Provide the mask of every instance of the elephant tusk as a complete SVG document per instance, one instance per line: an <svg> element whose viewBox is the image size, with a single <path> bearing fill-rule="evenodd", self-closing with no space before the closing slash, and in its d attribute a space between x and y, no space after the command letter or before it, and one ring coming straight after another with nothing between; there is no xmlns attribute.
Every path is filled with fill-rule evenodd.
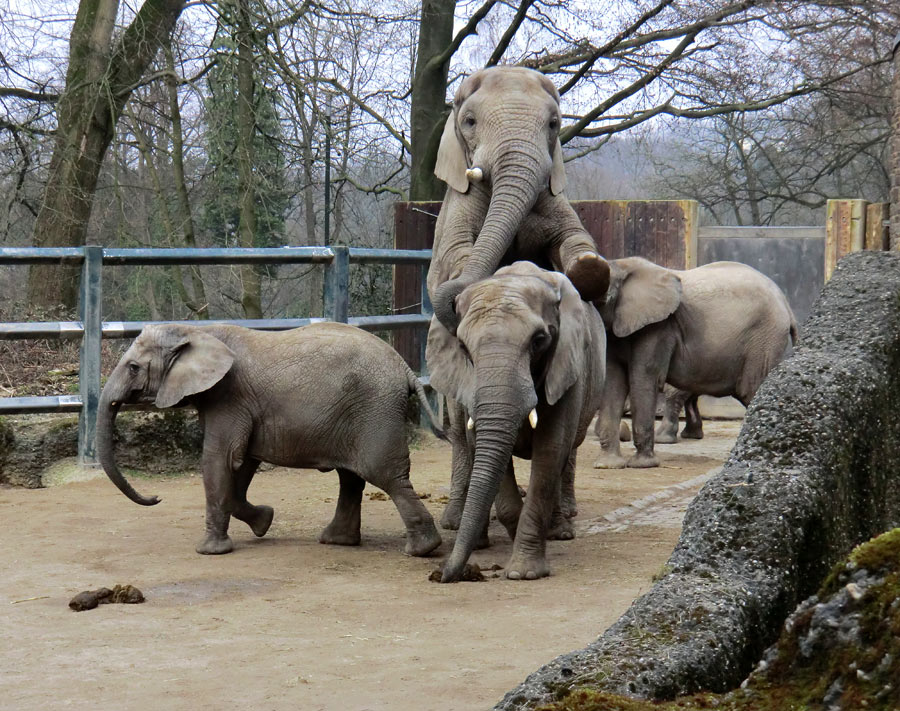
<svg viewBox="0 0 900 711"><path fill-rule="evenodd" d="M483 170L478 167L474 167L466 170L466 178L471 181L476 183L480 182L483 178Z"/></svg>
<svg viewBox="0 0 900 711"><path fill-rule="evenodd" d="M533 430L537 427L538 420L538 416L535 408L529 412L528 419Z"/></svg>
<svg viewBox="0 0 900 711"><path fill-rule="evenodd" d="M474 422L472 418L473 417L469 417L467 423L467 430L473 430L474 428Z"/></svg>
<svg viewBox="0 0 900 711"><path fill-rule="evenodd" d="M111 402L110 403L110 407L113 408L117 407L119 405L118 401L113 401Z"/></svg>

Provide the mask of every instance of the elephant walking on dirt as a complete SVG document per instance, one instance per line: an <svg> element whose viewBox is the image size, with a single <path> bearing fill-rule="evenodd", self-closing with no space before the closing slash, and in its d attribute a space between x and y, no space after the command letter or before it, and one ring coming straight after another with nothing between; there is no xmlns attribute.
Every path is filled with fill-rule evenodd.
<svg viewBox="0 0 900 711"><path fill-rule="evenodd" d="M406 554L424 557L442 543L432 517L414 491L409 479L410 460L405 427L408 396L414 392L435 422L419 381L395 350L375 336L352 326L335 323L319 323L281 332L265 332L227 325L194 326L185 324L148 325L122 357L106 383L100 399L97 435L98 457L108 476L127 497L142 505L155 505L159 499L138 494L119 471L114 455L112 426L122 403L152 403L161 408L190 403L198 409L204 431L202 469L206 501L206 533L196 551L205 554L229 553L234 547L227 533L231 516L246 522L257 537L266 534L274 514L272 507L251 505L246 492L261 461L282 466L338 470L340 489L334 518L321 534L320 542L344 545L359 545L361 499L367 481L386 491L395 504L407 529Z"/></svg>
<svg viewBox="0 0 900 711"><path fill-rule="evenodd" d="M467 417L469 437L459 444L466 455L454 464L471 469L465 472L468 486L455 545L442 570L442 582L456 581L486 528L492 503L500 492L506 505L498 506L498 516L514 539L512 554L505 571L509 579L534 579L550 574L544 551L564 484L571 486L576 451L599 404L604 374L605 334L598 312L582 299L567 278L560 273L545 271L528 262L518 262L466 288L456 300L460 321L456 338L433 318L426 351L433 386L457 402ZM510 464L513 455L531 459L531 478L523 509Z"/></svg>
<svg viewBox="0 0 900 711"><path fill-rule="evenodd" d="M595 428L602 450L595 468L652 467L660 465L654 453L654 420L658 393L667 382L684 393L734 397L747 406L766 376L797 338L797 324L783 292L769 278L749 266L733 262L717 262L685 271L668 270L639 257L611 260L611 283L604 301L596 303L607 329L607 374L603 400ZM635 454L627 463L620 453L618 431L626 397L630 397Z"/></svg>

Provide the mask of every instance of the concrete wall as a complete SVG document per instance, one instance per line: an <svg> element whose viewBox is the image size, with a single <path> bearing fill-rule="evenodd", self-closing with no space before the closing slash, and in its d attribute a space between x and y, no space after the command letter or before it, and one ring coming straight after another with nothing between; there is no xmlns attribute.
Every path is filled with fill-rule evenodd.
<svg viewBox="0 0 900 711"><path fill-rule="evenodd" d="M825 250L825 227L702 227L699 232L698 244L699 248L698 265L723 260L741 262L755 268L770 277L785 293L798 321L802 325L809 313L824 284Z"/></svg>
<svg viewBox="0 0 900 711"><path fill-rule="evenodd" d="M506 695L496 709L524 709L561 696L578 685L649 698L665 698L702 689L721 691L738 686L766 647L774 641L788 613L817 588L829 568L857 544L900 523L900 257L900 253L860 252L844 258L814 307L797 352L772 372L749 407L743 428L723 471L703 488L686 513L682 535L668 563L670 572L591 645L551 661Z"/></svg>

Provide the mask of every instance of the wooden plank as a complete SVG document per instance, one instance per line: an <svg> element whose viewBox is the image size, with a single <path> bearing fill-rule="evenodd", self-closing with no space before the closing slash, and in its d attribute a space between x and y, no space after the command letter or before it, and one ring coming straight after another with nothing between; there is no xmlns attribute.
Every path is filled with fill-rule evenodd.
<svg viewBox="0 0 900 711"><path fill-rule="evenodd" d="M394 247L398 249L430 249L433 244L435 224L442 202L397 202L394 207ZM393 314L417 313L421 311L422 268L417 265L395 265L393 269ZM417 329L409 328L396 330L392 335L392 344L415 372L421 371L421 347L425 334Z"/></svg>
<svg viewBox="0 0 900 711"><path fill-rule="evenodd" d="M863 249L865 244L865 229L866 201L857 199L851 200L829 200L827 204L826 219L825 279L830 279L838 260L847 254Z"/></svg>
<svg viewBox="0 0 900 711"><path fill-rule="evenodd" d="M865 230L865 249L879 251L889 250L890 240L889 225L884 223L889 220L890 203L885 202L881 203L871 203L866 207Z"/></svg>
<svg viewBox="0 0 900 711"><path fill-rule="evenodd" d="M689 269L698 266L699 244L699 203L695 200L679 200L678 203L681 208L682 215L681 220L681 243L683 247L683 269Z"/></svg>

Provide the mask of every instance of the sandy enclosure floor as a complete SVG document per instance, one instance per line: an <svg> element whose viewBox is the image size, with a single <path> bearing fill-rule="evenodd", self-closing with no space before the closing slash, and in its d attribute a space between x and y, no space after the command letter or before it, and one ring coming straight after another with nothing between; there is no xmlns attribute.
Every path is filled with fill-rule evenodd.
<svg viewBox="0 0 900 711"><path fill-rule="evenodd" d="M706 422L706 440L658 446L663 467L649 470L600 471L590 468L599 448L591 433L579 453L576 482L579 510L575 541L548 543L552 577L521 583L498 578L446 586L428 582L428 576L451 545L455 533L442 531L444 542L435 558L420 559L403 556L403 526L393 504L368 485L362 505L362 546L351 548L318 545L317 534L330 519L339 487L335 473L274 469L258 474L250 490L251 501L275 506L275 520L266 538L258 539L239 521L230 526L236 549L227 556L205 557L193 552L203 530L203 494L200 476L132 481L141 493L161 495L162 503L146 510L130 502L104 478L40 490L1 489L2 542L0 554L0 709L206 709L405 710L487 709L533 670L557 655L586 645L619 617L635 597L648 590L676 543L684 510L710 470L723 462L739 429L739 422ZM449 484L449 445L429 437L412 451L412 480L437 521ZM106 605L77 614L66 606L75 592L122 583L140 587L148 600L142 605ZM492 547L472 556L482 567L505 563L511 547L501 526L491 523ZM527 481L527 463L516 462L519 482Z"/></svg>

